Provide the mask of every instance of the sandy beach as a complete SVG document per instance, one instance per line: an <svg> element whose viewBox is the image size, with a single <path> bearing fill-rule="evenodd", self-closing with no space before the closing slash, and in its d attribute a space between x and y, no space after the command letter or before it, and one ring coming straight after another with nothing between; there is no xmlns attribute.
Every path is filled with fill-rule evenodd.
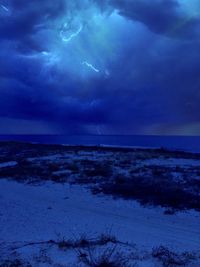
<svg viewBox="0 0 200 267"><path fill-rule="evenodd" d="M199 224L200 218L199 207L200 155L175 151L169 151L161 149L152 149L105 147L89 147L27 144L23 143L2 142L0 146L1 155L0 160L0 256L1 267L7 262L10 266L88 266L93 261L99 262L104 256L115 262L120 266L199 266L200 229ZM160 189L154 191L155 186Z"/></svg>

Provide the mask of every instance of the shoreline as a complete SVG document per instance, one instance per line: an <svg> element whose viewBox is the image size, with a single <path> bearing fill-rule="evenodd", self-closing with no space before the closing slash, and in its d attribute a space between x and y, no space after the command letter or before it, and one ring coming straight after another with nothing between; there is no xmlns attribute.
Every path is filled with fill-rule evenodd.
<svg viewBox="0 0 200 267"><path fill-rule="evenodd" d="M200 137L196 136L147 136L149 135L141 136L137 135L123 136L117 135L119 136L111 135L113 136L103 135L0 135L0 141L8 141L24 142L44 144L57 144L61 145L63 144L68 145L79 146L83 145L88 146L107 146L112 147L135 148L148 148L152 149L159 148L164 148L170 150L183 151L193 153L200 153Z"/></svg>
<svg viewBox="0 0 200 267"><path fill-rule="evenodd" d="M197 152L193 151L174 148L169 148L161 146L138 146L114 145L100 144L96 145L92 144L74 144L60 143L62 144L56 143L43 143L39 142L19 141L4 141L0 140L0 147L2 143L3 144L17 144L32 145L48 147L62 147L66 148L83 149L90 149L97 150L101 149L104 150L123 151L158 151L166 152L187 154L200 156L200 152Z"/></svg>

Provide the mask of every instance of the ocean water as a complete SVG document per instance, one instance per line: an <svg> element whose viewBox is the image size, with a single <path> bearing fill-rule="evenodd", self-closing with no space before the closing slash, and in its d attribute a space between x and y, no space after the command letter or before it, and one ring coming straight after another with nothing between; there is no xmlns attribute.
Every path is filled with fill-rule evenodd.
<svg viewBox="0 0 200 267"><path fill-rule="evenodd" d="M133 135L125 136L115 135L117 136L111 135L0 135L0 141L17 141L37 143L48 144L58 144L81 145L101 145L120 146L143 147L159 148L161 147L169 149L178 150L188 151L193 152L200 152L200 136L190 137L192 136L145 136Z"/></svg>

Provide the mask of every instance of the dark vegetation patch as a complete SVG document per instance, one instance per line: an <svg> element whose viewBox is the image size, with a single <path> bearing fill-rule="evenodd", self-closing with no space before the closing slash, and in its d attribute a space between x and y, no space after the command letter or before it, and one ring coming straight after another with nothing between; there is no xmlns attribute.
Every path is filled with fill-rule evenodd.
<svg viewBox="0 0 200 267"><path fill-rule="evenodd" d="M46 245L44 244L50 245L54 245L63 250L72 249L80 249L88 247L104 246L110 244L127 244L115 239L117 238L109 233L102 233L101 235L94 237L90 237L84 234L80 235L80 237L73 239L67 239L64 237L60 238L59 236L58 240L50 240L38 242L28 242L25 244L20 246L12 247L12 250L17 250L26 247L38 245Z"/></svg>
<svg viewBox="0 0 200 267"><path fill-rule="evenodd" d="M70 250L74 250L77 260L85 266L92 267L125 267L134 267L135 265L131 264L132 260L120 251L119 247L122 246L125 248L127 247L134 250L134 246L120 241L114 236L109 233L104 233L100 235L95 237L90 237L84 234L79 237L74 239L58 238L58 240L50 240L38 242L28 242L20 246L13 246L11 250L12 252L16 252L20 249L25 247L38 246L43 246L47 245L50 246L54 246L61 250L65 253ZM4 260L2 264L6 265L0 265L0 267L32 267L24 262L17 259L13 261L8 260Z"/></svg>
<svg viewBox="0 0 200 267"><path fill-rule="evenodd" d="M126 242L122 242L108 232L95 237L90 237L84 234L80 235L80 237L72 239L67 239L59 236L57 240L50 240L38 242L28 242L22 245L16 246L12 246L11 250L11 254L14 255L21 249L25 247L32 247L37 246L46 248L55 247L64 252L67 257L67 252L71 250L75 252L75 257L83 266L90 267L138 267L138 261L141 263L146 260L153 260L156 264L156 262L164 267L191 266L199 266L198 263L200 256L199 251L193 252L183 252L181 253L175 252L164 246L156 247L149 251L140 251L134 244L130 244ZM0 263L0 267L31 267L31 264L19 259L12 260L8 259L2 260L1 258ZM44 264L47 263L43 261Z"/></svg>
<svg viewBox="0 0 200 267"><path fill-rule="evenodd" d="M153 158L157 158L161 156L168 158L173 157L171 158L196 159L200 159L200 153L194 153L179 151L172 151L165 148L155 149L120 148L116 147L89 146L66 146L58 145L38 144L34 144L22 142L0 142L1 154L4 153L10 158L16 159L16 156L19 155L26 158L32 156L34 157L39 156L43 156L51 154L70 152L77 153L81 151L88 152L96 152L100 153L105 152L123 153L127 154L128 153L133 153L137 152L138 157L145 159L149 157Z"/></svg>
<svg viewBox="0 0 200 267"><path fill-rule="evenodd" d="M145 204L159 205L163 207L171 207L174 209L193 209L200 210L200 195L197 193L200 192L186 190L184 186L178 183L176 183L163 177L161 179L157 179L154 177L133 177L118 176L114 182L109 182L103 183L96 188L94 187L93 191L96 193L101 192L112 195L122 197L128 199L137 199L140 203Z"/></svg>
<svg viewBox="0 0 200 267"><path fill-rule="evenodd" d="M64 165L63 168L69 170L73 173L79 173L80 171L79 164L78 166L77 162L73 161L75 162L71 162Z"/></svg>
<svg viewBox="0 0 200 267"><path fill-rule="evenodd" d="M9 260L4 260L1 262L0 260L0 267L31 267L33 266L29 263L23 261L19 259L11 260L7 259Z"/></svg>
<svg viewBox="0 0 200 267"><path fill-rule="evenodd" d="M48 163L48 171L51 173L56 172L60 170L60 166L58 164L54 163L50 163L49 165Z"/></svg>
<svg viewBox="0 0 200 267"><path fill-rule="evenodd" d="M176 211L176 210L172 208L169 208L165 210L164 213L166 215L174 215Z"/></svg>
<svg viewBox="0 0 200 267"><path fill-rule="evenodd" d="M112 166L106 163L98 163L98 162L94 164L93 165L91 168L86 168L84 169L83 167L83 172L82 172L85 176L90 177L99 177L110 178L112 176L113 172Z"/></svg>
<svg viewBox="0 0 200 267"><path fill-rule="evenodd" d="M55 241L55 242L58 246L61 249L78 248L76 249L83 248L93 247L100 246L104 246L108 244L115 244L122 243L116 239L115 236L113 236L109 234L102 234L99 236L91 238L86 235L83 234L78 238L74 240L67 240L64 238L58 241Z"/></svg>
<svg viewBox="0 0 200 267"><path fill-rule="evenodd" d="M118 251L116 246L113 246L113 247L105 249L104 251L97 255L94 251L89 248L84 250L80 250L78 256L81 262L85 264L85 266L92 267L132 267L136 266L135 264L131 264L130 261L130 259L128 258L119 251Z"/></svg>
<svg viewBox="0 0 200 267"><path fill-rule="evenodd" d="M38 167L32 166L34 165L29 166L25 166L25 164L22 168L22 166L15 165L17 166L2 168L0 170L0 177L5 178L10 178L15 179L18 181L27 181L32 177L34 177L35 180L46 180L46 171L42 166Z"/></svg>
<svg viewBox="0 0 200 267"><path fill-rule="evenodd" d="M185 266L189 266L187 265L199 258L199 256L195 254L197 253L191 252L192 253L186 252L180 253L176 253L164 246L159 246L161 247L154 248L152 251L152 256L157 259L161 262L163 267L168 267Z"/></svg>
<svg viewBox="0 0 200 267"><path fill-rule="evenodd" d="M170 158L187 159L193 159L200 160L200 154L195 154L176 151L169 151L165 149L135 149L100 147L71 146L67 147L59 145L43 145L9 142L0 142L0 163L12 161L16 161L18 165L14 166L0 168L0 178L7 178L16 180L20 182L26 182L30 183L46 181L52 181L58 183L69 183L88 184L91 186L94 193L103 193L130 199L135 199L144 204L160 205L173 210L180 209L193 209L200 210L200 166L189 166L186 168L183 166L167 166L146 165L143 161L154 158L158 161ZM48 156L47 158L39 159L44 156ZM55 157L49 157L49 156L59 155Z"/></svg>

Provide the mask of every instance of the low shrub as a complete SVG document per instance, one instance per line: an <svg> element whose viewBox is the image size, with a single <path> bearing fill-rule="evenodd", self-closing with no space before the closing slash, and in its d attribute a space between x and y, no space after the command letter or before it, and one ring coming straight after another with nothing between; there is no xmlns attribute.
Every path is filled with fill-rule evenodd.
<svg viewBox="0 0 200 267"><path fill-rule="evenodd" d="M196 209L196 210L200 209L200 196L189 191L184 190L183 186L179 184L172 181L168 181L167 179L162 180L149 177L145 177L135 176L136 177L131 177L114 182L112 181L105 182L99 185L99 187L96 191L97 194L98 191L104 193L129 199L133 198L139 201L143 204L148 204L159 205L165 207L170 207L173 209ZM92 192L95 192L94 188Z"/></svg>
<svg viewBox="0 0 200 267"><path fill-rule="evenodd" d="M164 213L166 215L174 215L176 211L177 210L169 208L165 210Z"/></svg>
<svg viewBox="0 0 200 267"><path fill-rule="evenodd" d="M187 266L191 261L196 259L196 256L192 253L183 253L179 254L174 252L170 250L167 247L163 246L159 246L161 247L154 248L152 251L152 256L160 261L164 267L170 267L183 266Z"/></svg>
<svg viewBox="0 0 200 267"><path fill-rule="evenodd" d="M19 259L14 259L16 260L5 260L2 262L0 262L0 266L3 267L31 267L31 264L26 262L24 262Z"/></svg>
<svg viewBox="0 0 200 267"><path fill-rule="evenodd" d="M73 163L68 163L66 166L67 169L75 173L79 172L80 170L79 165L75 162L71 162Z"/></svg>
<svg viewBox="0 0 200 267"><path fill-rule="evenodd" d="M58 248L61 249L65 249L72 248L74 246L74 242L71 240L65 240L65 238L63 238L63 239L57 242Z"/></svg>
<svg viewBox="0 0 200 267"><path fill-rule="evenodd" d="M115 249L118 247L114 246L112 247L107 249L100 253L95 253L95 250L88 249L86 250L79 251L78 258L79 256L80 261L89 267L133 267L133 265L130 265L129 260L130 259L128 259L118 251Z"/></svg>
<svg viewBox="0 0 200 267"><path fill-rule="evenodd" d="M48 171L50 172L54 172L59 171L60 168L59 165L56 164L56 163L52 163L48 165Z"/></svg>
<svg viewBox="0 0 200 267"><path fill-rule="evenodd" d="M112 176L113 173L112 166L107 164L94 164L92 168L88 169L86 169L83 171L85 176L92 177L97 177L95 176L107 178Z"/></svg>

